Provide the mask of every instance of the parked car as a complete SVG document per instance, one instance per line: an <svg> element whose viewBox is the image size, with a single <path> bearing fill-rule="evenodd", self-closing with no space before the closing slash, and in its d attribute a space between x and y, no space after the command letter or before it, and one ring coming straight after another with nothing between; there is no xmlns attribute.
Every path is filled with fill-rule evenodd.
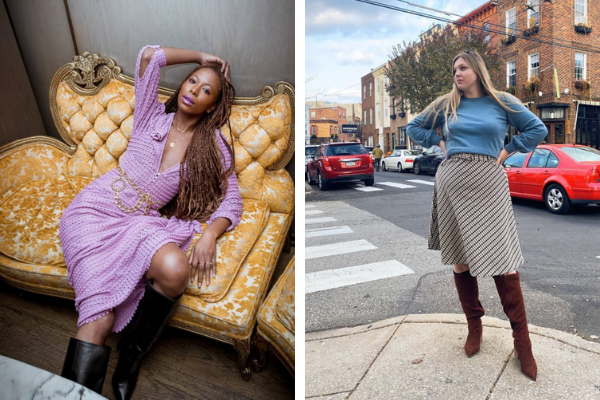
<svg viewBox="0 0 600 400"><path fill-rule="evenodd" d="M442 149L438 146L432 146L415 158L413 162L413 169L415 174L420 175L426 172L431 172L436 173L438 168L441 163L446 157Z"/></svg>
<svg viewBox="0 0 600 400"><path fill-rule="evenodd" d="M306 145L305 148L305 179L308 179L308 171L307 166L309 161L312 157L319 146L320 145Z"/></svg>
<svg viewBox="0 0 600 400"><path fill-rule="evenodd" d="M386 157L382 160L382 168L384 171L395 170L399 172L403 172L407 170L413 169L413 163L416 157L422 154L422 152L418 150L408 150L403 149L399 150L394 150L390 156Z"/></svg>
<svg viewBox="0 0 600 400"><path fill-rule="evenodd" d="M372 160L373 157L373 153L374 147L372 146L365 146L365 147L369 154Z"/></svg>
<svg viewBox="0 0 600 400"><path fill-rule="evenodd" d="M308 172L308 183L313 184L317 182L321 190L327 190L332 182L341 182L357 180L363 180L366 186L372 186L374 183L374 175L373 162L367 150L361 143L344 142L342 143L332 143L322 144L311 158L307 166Z"/></svg>
<svg viewBox="0 0 600 400"><path fill-rule="evenodd" d="M586 205L592 203L600 204L600 151L587 146L575 145L557 145L540 145L533 152L525 153L512 153L505 161L503 165L508 176L509 186L511 196L516 197L543 201L550 212L560 214L568 213L572 205Z"/></svg>

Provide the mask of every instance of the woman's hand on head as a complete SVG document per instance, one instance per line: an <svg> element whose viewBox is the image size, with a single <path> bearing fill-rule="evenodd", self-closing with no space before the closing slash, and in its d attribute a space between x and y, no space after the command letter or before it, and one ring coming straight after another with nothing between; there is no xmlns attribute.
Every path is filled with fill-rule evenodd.
<svg viewBox="0 0 600 400"><path fill-rule="evenodd" d="M188 258L191 270L191 283L193 283L197 276L198 279L198 288L202 287L203 283L208 287L210 284L211 278L216 278L216 237L208 232L203 232L203 233L193 247Z"/></svg>
<svg viewBox="0 0 600 400"><path fill-rule="evenodd" d="M503 165L504 162L509 155L508 151L504 148L503 148L500 153L497 159L495 164L498 165Z"/></svg>
<svg viewBox="0 0 600 400"><path fill-rule="evenodd" d="M440 139L439 146L442 150L444 154L445 157L446 155L446 143L445 139L442 139L441 141Z"/></svg>
<svg viewBox="0 0 600 400"><path fill-rule="evenodd" d="M221 70L223 73L227 81L230 82L230 68L228 63L221 58L217 56L205 53L201 53L200 65L201 64L207 62L216 62L221 64L222 66Z"/></svg>

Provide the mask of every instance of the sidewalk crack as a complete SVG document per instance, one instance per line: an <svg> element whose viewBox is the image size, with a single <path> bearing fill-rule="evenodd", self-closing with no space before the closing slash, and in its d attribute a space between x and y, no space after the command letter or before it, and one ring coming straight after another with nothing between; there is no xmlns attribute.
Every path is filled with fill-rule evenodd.
<svg viewBox="0 0 600 400"><path fill-rule="evenodd" d="M496 386L507 367L514 352L514 348L506 359L502 368L492 386L489 391L487 396L485 400L489 400Z"/></svg>
<svg viewBox="0 0 600 400"><path fill-rule="evenodd" d="M377 354L372 361L368 367L363 375L352 390L351 389L349 396L346 398L350 398L362 382L365 376L367 375L375 361L376 361L381 353L387 346L391 340L395 335L397 331L403 323L404 319L403 319L401 323L399 323L395 330L393 332Z"/></svg>

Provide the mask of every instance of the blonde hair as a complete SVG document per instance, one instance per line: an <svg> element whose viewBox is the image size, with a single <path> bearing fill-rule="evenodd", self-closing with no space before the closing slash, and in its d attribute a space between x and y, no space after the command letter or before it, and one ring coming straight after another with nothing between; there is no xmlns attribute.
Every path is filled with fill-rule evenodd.
<svg viewBox="0 0 600 400"><path fill-rule="evenodd" d="M505 109L510 112L521 112L507 107L507 103L520 104L520 100L506 92L499 91L494 88L487 68L481 56L475 50L471 49L454 56L451 67L454 75L454 64L459 58L463 58L465 62L477 75L483 93L490 96ZM457 86L453 78L453 84L452 91L437 98L428 106L424 109L422 113L425 117L422 125L426 125L428 120L435 121L442 110L445 117L452 115L452 122L458 122L457 111L463 92Z"/></svg>

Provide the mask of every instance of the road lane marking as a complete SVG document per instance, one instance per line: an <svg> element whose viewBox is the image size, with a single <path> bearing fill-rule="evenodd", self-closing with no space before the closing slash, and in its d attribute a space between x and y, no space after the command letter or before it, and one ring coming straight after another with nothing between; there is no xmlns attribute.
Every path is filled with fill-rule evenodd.
<svg viewBox="0 0 600 400"><path fill-rule="evenodd" d="M429 185L433 186L434 184L434 182L433 181L417 180L409 180L407 181L417 183Z"/></svg>
<svg viewBox="0 0 600 400"><path fill-rule="evenodd" d="M378 248L367 241L367 240L362 239L353 241L343 242L332 244L308 247L305 248L305 259L310 259L350 253L375 249Z"/></svg>
<svg viewBox="0 0 600 400"><path fill-rule="evenodd" d="M415 186L408 185L394 182L375 182L379 185L384 185L392 187L394 187L402 189L410 188L414 188Z"/></svg>
<svg viewBox="0 0 600 400"><path fill-rule="evenodd" d="M305 208L314 208L317 206L313 205L305 205Z"/></svg>
<svg viewBox="0 0 600 400"><path fill-rule="evenodd" d="M342 234L353 233L352 229L348 226L340 226L338 227L332 227L316 229L309 230L305 230L305 238L325 236L334 235L338 235Z"/></svg>
<svg viewBox="0 0 600 400"><path fill-rule="evenodd" d="M333 222L337 221L335 218L331 217L323 217L319 218L309 218L305 219L305 224L325 223L326 222Z"/></svg>
<svg viewBox="0 0 600 400"><path fill-rule="evenodd" d="M373 281L393 277L411 274L415 272L396 260L391 260L369 264L309 273L305 274L305 293L310 293Z"/></svg>
<svg viewBox="0 0 600 400"><path fill-rule="evenodd" d="M321 214L324 212L320 210L306 210L305 213L305 215L308 215Z"/></svg>
<svg viewBox="0 0 600 400"><path fill-rule="evenodd" d="M353 187L353 189L366 192L379 191L384 189L377 188L370 186L356 186L358 187Z"/></svg>

